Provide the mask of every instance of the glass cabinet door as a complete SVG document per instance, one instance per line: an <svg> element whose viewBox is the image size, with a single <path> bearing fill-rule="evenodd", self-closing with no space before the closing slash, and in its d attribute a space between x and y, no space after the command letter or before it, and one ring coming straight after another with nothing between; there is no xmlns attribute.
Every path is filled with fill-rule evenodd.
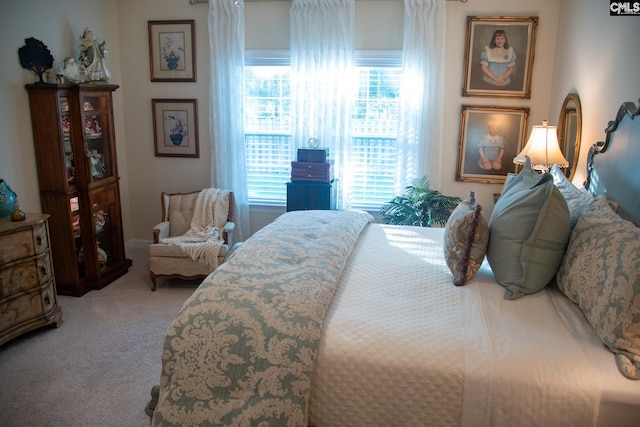
<svg viewBox="0 0 640 427"><path fill-rule="evenodd" d="M81 107L84 124L85 152L85 156L89 173L89 182L96 182L114 176L114 161L110 141L110 115L108 99L107 95L97 94L91 94L81 96Z"/></svg>
<svg viewBox="0 0 640 427"><path fill-rule="evenodd" d="M64 153L64 157L66 173L67 185L69 187L74 187L77 181L76 172L76 157L74 151L72 140L72 126L74 119L70 110L69 96L59 96L60 123L60 127L62 131L62 142Z"/></svg>
<svg viewBox="0 0 640 427"><path fill-rule="evenodd" d="M117 203L117 196L113 187L106 187L102 190L91 194L91 201L95 238L97 262L100 275L104 274L112 266L122 261L118 243L119 231L116 222L119 217L119 207Z"/></svg>
<svg viewBox="0 0 640 427"><path fill-rule="evenodd" d="M78 265L78 275L79 279L83 279L86 275L87 270L85 263L85 257L83 247L83 238L81 228L81 212L78 195L72 195L69 199L69 207L71 215L73 238L75 253Z"/></svg>

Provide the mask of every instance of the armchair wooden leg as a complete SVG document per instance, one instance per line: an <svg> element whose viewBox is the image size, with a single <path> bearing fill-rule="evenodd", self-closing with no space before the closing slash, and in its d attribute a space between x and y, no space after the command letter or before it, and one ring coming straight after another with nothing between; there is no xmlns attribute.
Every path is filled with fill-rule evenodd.
<svg viewBox="0 0 640 427"><path fill-rule="evenodd" d="M151 290L154 291L156 290L156 278L155 274L151 271L150 272L150 278L152 283Z"/></svg>

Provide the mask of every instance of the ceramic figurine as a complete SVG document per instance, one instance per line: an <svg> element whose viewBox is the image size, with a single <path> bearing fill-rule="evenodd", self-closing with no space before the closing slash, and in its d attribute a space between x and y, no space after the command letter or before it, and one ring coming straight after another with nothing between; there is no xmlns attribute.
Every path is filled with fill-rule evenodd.
<svg viewBox="0 0 640 427"><path fill-rule="evenodd" d="M14 210L17 199L17 195L6 183L3 179L0 179L0 218L9 218Z"/></svg>
<svg viewBox="0 0 640 427"><path fill-rule="evenodd" d="M14 205L14 210L11 214L10 219L13 222L18 222L26 220L26 216L25 212L20 209L20 204L16 201Z"/></svg>
<svg viewBox="0 0 640 427"><path fill-rule="evenodd" d="M103 159L101 154L97 150L93 149L91 152L91 166L92 176L95 178L103 178L105 173L105 167Z"/></svg>
<svg viewBox="0 0 640 427"><path fill-rule="evenodd" d="M98 41L95 37L91 28L87 27L84 31L81 37L80 52L79 60L81 65L84 66L84 75L85 81L107 81L112 77L105 61L109 53L104 49L106 41Z"/></svg>
<svg viewBox="0 0 640 427"><path fill-rule="evenodd" d="M78 65L73 57L68 57L64 59L63 64L62 74L65 80L71 83L82 83L81 76L82 75L81 71L82 65Z"/></svg>

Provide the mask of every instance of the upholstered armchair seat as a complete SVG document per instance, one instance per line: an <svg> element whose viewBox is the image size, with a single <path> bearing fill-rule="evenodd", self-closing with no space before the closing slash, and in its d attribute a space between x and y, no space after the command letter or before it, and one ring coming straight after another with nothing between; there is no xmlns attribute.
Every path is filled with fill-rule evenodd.
<svg viewBox="0 0 640 427"><path fill-rule="evenodd" d="M157 277L178 278L188 280L206 277L214 269L203 262L195 261L177 245L161 243L160 239L184 235L190 229L196 203L200 190L187 193L161 193L162 221L153 228L153 243L149 246L150 278L152 282L152 290L156 290L156 281ZM221 236L224 241L218 253L218 263L221 264L233 243L233 234L235 226L232 220L233 193L229 192L229 211L226 223L221 231Z"/></svg>
<svg viewBox="0 0 640 427"><path fill-rule="evenodd" d="M152 244L153 248L150 247L150 255L156 257L160 257L175 258L179 259L183 258L190 259L188 255L179 247L175 245L159 244ZM221 246L218 258L221 263L226 255L229 245L225 244Z"/></svg>

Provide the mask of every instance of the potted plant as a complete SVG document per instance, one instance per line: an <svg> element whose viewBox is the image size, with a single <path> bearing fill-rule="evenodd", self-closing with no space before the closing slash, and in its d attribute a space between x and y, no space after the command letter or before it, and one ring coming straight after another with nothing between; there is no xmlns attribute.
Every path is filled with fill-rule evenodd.
<svg viewBox="0 0 640 427"><path fill-rule="evenodd" d="M453 210L457 207L461 200L460 198L444 195L438 191L430 188L428 179L425 175L424 177L412 180L409 186L406 187L404 194L395 197L380 208L383 223L387 224L429 227L433 225L444 226Z"/></svg>

